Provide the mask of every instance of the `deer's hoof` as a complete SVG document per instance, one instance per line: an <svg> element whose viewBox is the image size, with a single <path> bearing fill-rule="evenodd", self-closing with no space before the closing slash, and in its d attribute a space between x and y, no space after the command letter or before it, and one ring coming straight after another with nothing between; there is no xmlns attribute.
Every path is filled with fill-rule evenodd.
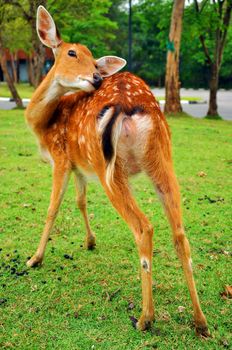
<svg viewBox="0 0 232 350"><path fill-rule="evenodd" d="M34 267L38 266L42 264L42 257L40 257L36 255L35 255L30 259L28 260L26 264L27 264L28 267Z"/></svg>
<svg viewBox="0 0 232 350"><path fill-rule="evenodd" d="M207 326L205 325L197 325L195 326L196 334L196 335L203 338L207 338L210 337L210 332Z"/></svg>
<svg viewBox="0 0 232 350"><path fill-rule="evenodd" d="M141 317L138 321L135 317L131 316L130 319L132 323L133 327L141 331L150 330L152 327L153 322L153 318L149 319L142 316Z"/></svg>
<svg viewBox="0 0 232 350"><path fill-rule="evenodd" d="M96 244L96 239L94 234L91 235L93 236L91 236L86 239L86 246L88 250L93 250L95 248Z"/></svg>

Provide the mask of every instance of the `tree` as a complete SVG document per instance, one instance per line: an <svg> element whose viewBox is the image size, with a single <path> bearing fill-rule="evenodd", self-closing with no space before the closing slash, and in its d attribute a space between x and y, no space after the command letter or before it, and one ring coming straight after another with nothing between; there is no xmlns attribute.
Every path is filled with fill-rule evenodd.
<svg viewBox="0 0 232 350"><path fill-rule="evenodd" d="M5 54L6 56L6 54L2 45L1 33L0 36L0 61L3 73L7 83L10 91L15 102L18 108L23 108L23 105L22 100L19 95L15 86L13 80L8 71L6 60Z"/></svg>
<svg viewBox="0 0 232 350"><path fill-rule="evenodd" d="M149 84L163 86L164 82L165 69L164 62L166 58L166 40L169 30L169 13L171 15L172 1L148 0L133 2L133 18L132 22L133 42L133 72L137 74L147 81ZM112 47L115 51L115 54L123 57L128 58L128 7L120 6L115 14L114 19L118 24L118 29L116 33L116 39L111 43Z"/></svg>
<svg viewBox="0 0 232 350"><path fill-rule="evenodd" d="M31 70L30 76L31 82L34 87L38 86L41 80L42 76L42 70L44 65L45 59L45 49L41 42L39 41L36 29L36 17L37 9L39 5L42 5L46 7L47 1L48 0L29 0L29 7L27 12L21 5L21 8L25 19L27 20L29 25L31 29L31 41L32 51L30 57L30 72ZM21 2L20 0L19 5Z"/></svg>
<svg viewBox="0 0 232 350"><path fill-rule="evenodd" d="M218 116L217 101L217 94L219 79L219 74L221 65L227 36L228 28L230 23L232 8L232 0L214 0L212 4L207 0L201 2L201 7L197 0L194 0L196 12L200 23L203 11L207 11L211 19L211 21L208 26L208 30L206 33L203 27L206 22L202 22L202 30L199 36L203 51L207 61L210 67L210 79L209 84L210 92L209 107L207 115L213 117ZM212 49L210 48L207 42L207 35L214 37L214 41Z"/></svg>
<svg viewBox="0 0 232 350"><path fill-rule="evenodd" d="M4 39L4 44L5 48L8 48L8 52L10 56L11 70L12 70L13 80L16 84L18 81L18 65L17 67L18 61L17 56L18 50L23 48L23 50L28 54L31 50L31 41L30 43L31 34L26 22L21 16L17 16L12 6L10 5L4 5L8 7L7 14L8 12L8 19L4 21L4 31L3 35ZM18 34L23 32L23 36Z"/></svg>
<svg viewBox="0 0 232 350"><path fill-rule="evenodd" d="M184 10L184 6L185 0L175 0L173 6L171 22L169 35L169 39L167 47L168 48L167 57L166 69L165 86L165 100L166 100L164 108L165 113L174 113L181 112L182 110L180 99L180 95L179 68L179 57L180 45L182 29L182 19Z"/></svg>
<svg viewBox="0 0 232 350"><path fill-rule="evenodd" d="M52 13L58 28L61 31L63 40L70 42L78 42L88 47L93 53L96 58L102 56L102 55L111 53L110 47L112 47L112 43L115 38L115 32L117 29L117 23L111 20L111 19L108 15L111 4L111 1L107 0L79 0L78 2L75 0L55 0L57 1L48 0L48 10Z"/></svg>
<svg viewBox="0 0 232 350"><path fill-rule="evenodd" d="M14 83L13 79L8 70L6 58L6 50L5 50L8 37L6 35L7 29L6 24L7 24L11 23L14 18L14 15L12 18L12 13L8 7L8 6L2 3L2 0L0 3L0 62L3 73L6 81L8 85L9 89L16 104L18 108L23 108L23 104L21 99L14 84Z"/></svg>
<svg viewBox="0 0 232 350"><path fill-rule="evenodd" d="M36 15L38 6L43 4L46 8L47 0L3 0L4 3L11 5L14 9L18 17L22 16L26 22L30 29L31 35L30 40L31 48L29 64L30 64L30 70L32 71L30 75L32 85L36 87L38 86L41 80L42 76L42 69L44 64L45 56L45 49L41 42L38 39L36 29ZM24 33L21 34L24 35Z"/></svg>
<svg viewBox="0 0 232 350"><path fill-rule="evenodd" d="M219 82L219 87L230 88L232 87L232 83L231 79L232 75L232 54L231 56L232 48L232 25L230 25L228 29L226 44L224 49L223 56L223 60L220 71Z"/></svg>

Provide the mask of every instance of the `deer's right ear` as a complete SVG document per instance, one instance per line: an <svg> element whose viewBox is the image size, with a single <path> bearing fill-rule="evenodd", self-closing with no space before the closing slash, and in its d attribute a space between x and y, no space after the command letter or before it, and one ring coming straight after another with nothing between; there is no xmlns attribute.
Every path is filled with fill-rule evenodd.
<svg viewBox="0 0 232 350"><path fill-rule="evenodd" d="M60 36L57 30L53 19L49 13L43 6L39 6L37 12L37 21L36 23L37 31L40 41L45 45L53 49L57 48L61 43L62 41Z"/></svg>

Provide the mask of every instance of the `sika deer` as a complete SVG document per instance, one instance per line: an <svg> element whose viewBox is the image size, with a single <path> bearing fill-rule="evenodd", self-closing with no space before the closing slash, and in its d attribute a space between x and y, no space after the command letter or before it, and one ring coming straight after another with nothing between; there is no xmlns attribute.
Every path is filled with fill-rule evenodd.
<svg viewBox="0 0 232 350"><path fill-rule="evenodd" d="M141 318L136 322L136 327L141 330L149 328L154 317L152 294L152 244L153 228L148 220L138 207L128 185L128 177L143 170L151 179L162 201L173 232L174 244L183 267L193 305L196 333L205 336L209 335L206 319L201 309L194 281L191 263L189 243L184 233L181 211L179 187L174 173L171 155L171 145L169 128L159 106L149 88L141 79L127 72L114 74L126 64L125 60L114 56L108 56L95 60L90 52L85 46L63 42L58 33L52 18L43 6L39 6L37 15L37 29L40 40L54 51L55 59L54 65L34 94L26 111L27 122L37 136L42 154L53 166L53 185L46 223L39 246L34 256L27 263L29 267L42 263L46 245L71 173L75 174L77 194L77 203L84 218L87 234L86 238L87 248L92 249L95 245L95 237L90 228L86 208L86 176L95 172L112 204L132 230L139 253L141 265L143 308ZM75 94L64 96L69 90L77 92Z"/></svg>

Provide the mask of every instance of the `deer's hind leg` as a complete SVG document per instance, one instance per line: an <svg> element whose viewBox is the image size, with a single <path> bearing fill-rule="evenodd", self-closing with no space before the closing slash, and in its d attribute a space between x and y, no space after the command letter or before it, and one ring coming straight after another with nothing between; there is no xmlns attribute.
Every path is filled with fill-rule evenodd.
<svg viewBox="0 0 232 350"><path fill-rule="evenodd" d="M87 249L91 250L95 248L96 244L96 240L95 235L92 231L90 226L87 212L86 201L86 188L87 186L85 177L80 173L77 171L75 171L75 182L77 197L77 205L79 209L80 210L84 220L86 229L86 238L85 240Z"/></svg>
<svg viewBox="0 0 232 350"><path fill-rule="evenodd" d="M60 206L61 202L67 186L70 174L70 167L66 164L55 164L53 170L53 178L52 191L45 225L39 245L35 254L31 259L27 261L27 266L32 267L41 264L43 259L50 232L51 232L52 228Z"/></svg>
<svg viewBox="0 0 232 350"><path fill-rule="evenodd" d="M178 256L181 262L193 305L194 319L197 334L207 337L209 333L206 320L201 308L193 275L192 264L189 242L185 234L182 219L179 187L173 169L171 159L167 159L168 157L166 153L165 157L161 149L157 154L155 163L149 160L148 161L147 171L154 184L160 198L162 202L171 227L172 229L174 245Z"/></svg>
<svg viewBox="0 0 232 350"><path fill-rule="evenodd" d="M120 166L116 163L114 171L114 179L110 189L105 182L105 178L100 176L99 176L107 194L112 204L126 222L133 232L140 259L142 286L142 314L137 322L135 318L132 321L135 327L141 330L149 329L154 318L154 313L152 293L152 245L153 229L150 223L144 214L141 212L132 196L128 186L128 180Z"/></svg>

